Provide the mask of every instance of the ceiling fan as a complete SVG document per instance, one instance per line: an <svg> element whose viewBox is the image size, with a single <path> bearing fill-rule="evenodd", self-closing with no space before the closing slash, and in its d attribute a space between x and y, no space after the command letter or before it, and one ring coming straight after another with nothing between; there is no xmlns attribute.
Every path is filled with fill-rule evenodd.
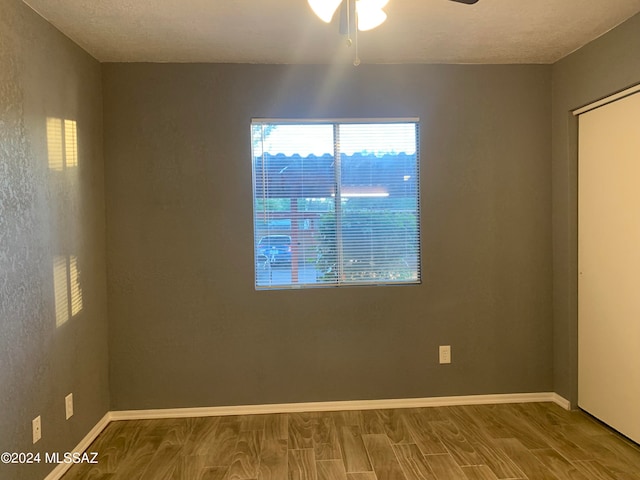
<svg viewBox="0 0 640 480"><path fill-rule="evenodd" d="M386 20L387 16L383 9L387 5L389 0L355 0L355 8L352 8L350 0L308 0L309 5L316 15L326 23L330 23L336 11L342 5L341 23L346 25L348 30L350 22L349 17L353 10L356 25L358 30L365 31L373 29L380 25ZM471 5L476 3L480 0L449 0L449 1Z"/></svg>
<svg viewBox="0 0 640 480"><path fill-rule="evenodd" d="M330 23L339 7L341 7L340 24L340 33L347 35L347 45L351 46L353 43L351 36L351 31L353 27L355 34L355 48L353 65L357 66L361 64L358 52L358 31L364 31L371 30L382 24L386 20L387 16L383 9L388 4L389 0L308 0L309 5L313 11L320 19L326 23ZM470 5L477 3L480 0L449 0L455 2Z"/></svg>

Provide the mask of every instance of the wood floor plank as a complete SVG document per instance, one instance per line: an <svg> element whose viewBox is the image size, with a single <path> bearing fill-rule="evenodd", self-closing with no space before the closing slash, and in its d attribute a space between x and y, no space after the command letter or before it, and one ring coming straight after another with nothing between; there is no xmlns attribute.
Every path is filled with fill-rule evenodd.
<svg viewBox="0 0 640 480"><path fill-rule="evenodd" d="M435 421L443 419L443 413L446 412L447 407L423 407L425 408L407 409L405 411L406 413L412 415L416 415L420 417L426 421Z"/></svg>
<svg viewBox="0 0 640 480"><path fill-rule="evenodd" d="M337 440L335 443L315 444L314 448L317 460L342 460L342 453Z"/></svg>
<svg viewBox="0 0 640 480"><path fill-rule="evenodd" d="M489 467L485 465L479 466L466 466L461 468L465 475L468 480L498 480L498 478L495 474Z"/></svg>
<svg viewBox="0 0 640 480"><path fill-rule="evenodd" d="M388 437L383 434L367 434L362 436L365 447L371 461L372 466L378 480L406 480L401 467L393 451Z"/></svg>
<svg viewBox="0 0 640 480"><path fill-rule="evenodd" d="M62 480L112 480L115 476L115 474L109 473L94 473L93 474L94 470L88 470L87 473L80 473L79 468L78 471L71 472L71 474L65 474L62 478Z"/></svg>
<svg viewBox="0 0 640 480"><path fill-rule="evenodd" d="M288 440L288 414L270 414L265 416L265 424L264 428L266 437L271 438L283 440Z"/></svg>
<svg viewBox="0 0 640 480"><path fill-rule="evenodd" d="M208 465L207 458L205 455L191 455L187 452L183 452L183 455L180 456L177 462L176 467L171 477L171 480L200 480L206 470L212 468L223 468L225 473L229 467L213 467Z"/></svg>
<svg viewBox="0 0 640 480"><path fill-rule="evenodd" d="M362 412L357 410L350 410L346 411L341 411L331 412L331 415L337 428L344 426L356 426L362 428Z"/></svg>
<svg viewBox="0 0 640 480"><path fill-rule="evenodd" d="M618 461L617 456L608 448L603 440L612 434L598 435L593 436L583 434L580 428L573 426L563 427L560 434L564 436L579 445L582 454L578 455L565 454L561 448L556 449L571 461L582 461L605 459L616 462ZM559 433L555 431L550 433L550 436L555 436Z"/></svg>
<svg viewBox="0 0 640 480"><path fill-rule="evenodd" d="M63 480L284 480L486 480L522 478L528 480L640 480L640 447L581 411L569 412L550 403L419 408L396 410L303 413L124 421L112 422L88 448L88 452L98 452L99 464L74 464L64 476ZM363 425L370 432L382 432L362 435Z"/></svg>
<svg viewBox="0 0 640 480"><path fill-rule="evenodd" d="M611 433L610 429L583 411L581 410L566 410L554 403L549 402L539 403L528 404L528 409L523 405L520 407L532 416L541 416L547 420L547 425L551 424L554 427L563 425L571 425L578 428L584 435L590 436ZM549 419L556 418L556 422Z"/></svg>
<svg viewBox="0 0 640 480"><path fill-rule="evenodd" d="M415 440L407 424L407 416L401 410L397 410L391 419L391 423L386 426L386 432L392 442L396 444L414 444Z"/></svg>
<svg viewBox="0 0 640 480"><path fill-rule="evenodd" d="M227 467L209 466L204 468L198 477L193 477L189 480L224 480L227 476L229 466Z"/></svg>
<svg viewBox="0 0 640 480"><path fill-rule="evenodd" d="M576 435L581 436L582 434L581 430L570 422L570 417L536 404L527 406L521 404L512 406L512 408L520 413L520 417L527 421L530 427L537 431L539 435L544 437L548 447L540 448L529 446L530 450L541 450L545 448L552 448L556 450L566 458L572 461L579 460L589 460L589 454L582 448L578 444L572 437Z"/></svg>
<svg viewBox="0 0 640 480"><path fill-rule="evenodd" d="M637 471L640 471L640 446L618 436L610 434L595 437L599 443L603 445L618 458L626 462Z"/></svg>
<svg viewBox="0 0 640 480"><path fill-rule="evenodd" d="M551 449L544 449L540 450L532 450L531 452L554 474L560 479L575 480L590 480L576 466L555 450Z"/></svg>
<svg viewBox="0 0 640 480"><path fill-rule="evenodd" d="M377 478L374 472L350 472L352 473L347 472L347 480L377 480Z"/></svg>
<svg viewBox="0 0 640 480"><path fill-rule="evenodd" d="M258 472L261 449L262 432L254 430L248 430L240 432L231 464L229 467L225 480L249 480L258 478Z"/></svg>
<svg viewBox="0 0 640 480"><path fill-rule="evenodd" d="M446 448L435 431L431 423L424 414L417 412L411 412L405 415L405 422L417 446L424 455L433 454L441 454L448 453ZM442 420L442 416L438 416L438 420Z"/></svg>
<svg viewBox="0 0 640 480"><path fill-rule="evenodd" d="M288 459L288 480L317 480L317 470L314 451L311 447L310 449L303 449L289 450Z"/></svg>
<svg viewBox="0 0 640 480"><path fill-rule="evenodd" d="M576 436L583 437L582 433L577 427L569 425L570 426L563 426L553 429L547 429L547 442L549 446L557 451L570 461L583 460L587 460L591 458L591 454L584 447L588 444L583 442L591 442L588 437L576 441Z"/></svg>
<svg viewBox="0 0 640 480"><path fill-rule="evenodd" d="M550 448L546 435L538 429L536 429L520 411L512 405L507 404L505 405L488 405L483 408L476 406L471 407L479 420L485 423L485 427L490 434L496 438L515 438L528 449L537 449Z"/></svg>
<svg viewBox="0 0 640 480"><path fill-rule="evenodd" d="M332 439L328 442L320 444L314 444L314 448L317 460L342 460L342 451L339 442L337 432L334 432Z"/></svg>
<svg viewBox="0 0 640 480"><path fill-rule="evenodd" d="M263 446L260 458L258 476L258 480L282 480L287 477L288 465L288 452L286 439L276 439L266 435L263 439Z"/></svg>
<svg viewBox="0 0 640 480"><path fill-rule="evenodd" d="M447 412L447 416L452 422L456 423L458 427L464 434L482 460L480 463L485 465L500 479L525 477L523 473L512 459L495 444L494 440L482 426L478 420L463 407L451 407Z"/></svg>
<svg viewBox="0 0 640 480"><path fill-rule="evenodd" d="M407 444L416 443L407 425L405 413L401 410L392 410L388 411L383 423L384 432L393 444Z"/></svg>
<svg viewBox="0 0 640 480"><path fill-rule="evenodd" d="M617 435L608 434L605 435L589 437L592 442L591 446L588 450L592 455L592 459L596 460L615 476L618 480L640 480L640 449L632 445L626 440Z"/></svg>
<svg viewBox="0 0 640 480"><path fill-rule="evenodd" d="M266 415L243 415L238 417L240 421L240 431L263 430L265 427Z"/></svg>
<svg viewBox="0 0 640 480"><path fill-rule="evenodd" d="M62 478L62 480L108 480L112 479L116 475L113 473L105 473L96 468L95 469L95 465L79 464L68 471Z"/></svg>
<svg viewBox="0 0 640 480"><path fill-rule="evenodd" d="M345 468L347 472L364 472L373 470L363 442L359 426L342 426L339 431L339 440Z"/></svg>
<svg viewBox="0 0 640 480"><path fill-rule="evenodd" d="M414 440L410 432L404 419L405 413L399 409L388 409L386 410L371 410L362 412L362 420L363 424L362 429L363 434L386 434L393 443L414 443Z"/></svg>
<svg viewBox="0 0 640 480"><path fill-rule="evenodd" d="M582 472L585 476L591 480L617 480L613 473L597 461L591 460L589 461L579 461L573 462L577 469Z"/></svg>
<svg viewBox="0 0 640 480"><path fill-rule="evenodd" d="M435 454L425 456L426 461L431 468L438 480L467 480L467 478L460 466L456 462L450 454Z"/></svg>
<svg viewBox="0 0 640 480"><path fill-rule="evenodd" d="M145 435L145 428L141 426L141 422L135 420L126 430L136 439L130 444L130 448L125 451L121 461L114 474L114 478L118 480L130 479L131 480L139 480L154 458L157 452L162 448L163 442L163 437L150 435Z"/></svg>
<svg viewBox="0 0 640 480"><path fill-rule="evenodd" d="M323 460L321 461L316 461L316 466L317 470L318 480L347 480L347 477L343 462L340 460Z"/></svg>
<svg viewBox="0 0 640 480"><path fill-rule="evenodd" d="M289 449L304 449L313 448L313 438L315 427L318 422L318 417L316 413L293 413L289 415L288 430Z"/></svg>
<svg viewBox="0 0 640 480"><path fill-rule="evenodd" d="M484 463L483 459L465 436L464 432L450 419L431 422L439 438L453 457L458 465L462 466L467 465L479 465Z"/></svg>
<svg viewBox="0 0 640 480"><path fill-rule="evenodd" d="M231 417L219 419L220 420L214 432L214 437L205 443L201 444L196 451L202 451L206 453L209 466L229 466L233 460L240 433L240 422L237 418Z"/></svg>
<svg viewBox="0 0 640 480"><path fill-rule="evenodd" d="M136 448L128 452L120 465L114 475L114 479L119 480L139 480L144 472L151 462L157 450L157 445L150 442L144 442L146 443L136 444Z"/></svg>
<svg viewBox="0 0 640 480"><path fill-rule="evenodd" d="M183 449L182 445L176 445L171 443L171 437L168 437L166 441L169 443L163 443L160 448L156 450L156 452L141 475L140 480L171 480L172 476L178 465Z"/></svg>
<svg viewBox="0 0 640 480"><path fill-rule="evenodd" d="M419 448L414 444L397 444L393 446L393 450L399 462L407 480L437 480L431 468L426 461Z"/></svg>
<svg viewBox="0 0 640 480"><path fill-rule="evenodd" d="M385 429L384 424L388 421L389 411L387 410L367 410L361 412L362 422L362 431L363 435L370 434L385 434Z"/></svg>
<svg viewBox="0 0 640 480"><path fill-rule="evenodd" d="M332 416L326 413L322 413L324 414L319 415L313 429L313 439L315 443L326 443L331 441L336 430L334 421Z"/></svg>
<svg viewBox="0 0 640 480"><path fill-rule="evenodd" d="M113 472L107 472L107 464L102 464L100 459L98 465L94 465L86 463L79 464L73 467L63 476L63 480L82 480L99 478L108 475L113 475Z"/></svg>
<svg viewBox="0 0 640 480"><path fill-rule="evenodd" d="M571 425L573 425L581 431L584 435L591 436L603 435L611 432L609 428L603 424L592 418L588 415L581 411L571 411Z"/></svg>
<svg viewBox="0 0 640 480"><path fill-rule="evenodd" d="M516 410L521 414L531 419L535 418L539 422L551 427L566 426L575 423L576 419L572 416L570 412L552 403L534 403L530 404L514 404L509 406L513 409Z"/></svg>
<svg viewBox="0 0 640 480"><path fill-rule="evenodd" d="M88 451L93 452L99 452L100 463L98 465L102 471L109 473L115 473L120 466L128 456L129 453L136 451L143 441L140 436L142 431L135 422L120 421L109 425L109 427L115 426L109 432L107 438L103 439L104 444L100 444L101 436L89 447Z"/></svg>
<svg viewBox="0 0 640 480"><path fill-rule="evenodd" d="M526 477L531 480L562 480L555 475L517 439L513 438L511 439L501 439L497 441L501 447L517 464L524 473Z"/></svg>
<svg viewBox="0 0 640 480"><path fill-rule="evenodd" d="M109 445L117 439L123 433L130 441L134 439L136 432L140 432L138 428L134 426L134 422L130 421L114 421L109 423L101 433L92 443L89 447L97 450Z"/></svg>
<svg viewBox="0 0 640 480"><path fill-rule="evenodd" d="M140 420L136 422L140 430L140 434L144 436L162 437L164 443L171 443L177 445L183 445L189 436L196 422L191 418L177 418L177 419L147 420Z"/></svg>
<svg viewBox="0 0 640 480"><path fill-rule="evenodd" d="M204 417L198 419L192 426L191 430L185 444L185 450L190 452L193 455L203 455L207 454L211 447L211 444L218 438L218 428L222 420L222 417Z"/></svg>
<svg viewBox="0 0 640 480"><path fill-rule="evenodd" d="M319 415L318 421L314 428L313 437L313 442L316 458L316 460L340 460L342 457L337 432L334 421L333 416L328 414Z"/></svg>

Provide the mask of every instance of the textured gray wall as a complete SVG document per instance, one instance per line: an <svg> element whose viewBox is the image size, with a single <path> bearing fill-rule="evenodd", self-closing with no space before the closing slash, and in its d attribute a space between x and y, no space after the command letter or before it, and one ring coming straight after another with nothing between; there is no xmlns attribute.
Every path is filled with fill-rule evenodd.
<svg viewBox="0 0 640 480"><path fill-rule="evenodd" d="M575 405L577 401L577 234L577 158L578 123L570 111L640 82L640 15L637 15L620 26L557 63L553 67L552 174L553 182L553 285L554 307L554 390Z"/></svg>
<svg viewBox="0 0 640 480"><path fill-rule="evenodd" d="M64 451L74 446L109 408L107 337L111 345L112 408L144 408L537 391L552 390L577 401L576 222L577 125L569 110L640 81L640 15L553 66L553 115L549 104L551 66L401 66L313 67L202 65L104 65L110 276L111 334L107 333L106 310L101 74L99 64L17 0L0 0L0 412L0 451ZM251 198L248 128L250 117L415 116L422 117L422 218L424 282L422 286L263 292L253 290ZM58 327L52 263L59 257L77 258L83 309ZM78 166L48 137L47 118L76 121L78 132ZM0 478L14 479L42 477L50 466L16 468L0 465ZM35 448L31 444L30 420L42 414L44 439ZM453 344L453 365L437 366L437 344ZM64 421L63 396L73 391L77 410L72 420ZM68 164L58 169L53 151L61 151ZM547 128L552 118L553 145Z"/></svg>
<svg viewBox="0 0 640 480"><path fill-rule="evenodd" d="M76 445L106 412L109 404L107 339L104 189L103 185L101 71L98 63L18 0L0 0L0 452L67 451ZM54 294L54 259L76 258L83 305L65 316L63 307L56 309ZM9 480L42 478L54 465L42 464L19 467L0 464L0 479ZM77 129L77 155L72 152L73 136L69 127L65 147L60 135L65 129L61 120L75 121ZM42 440L34 446L31 437L31 420L38 415L42 417ZM63 397L73 391L75 402L75 416L65 422ZM68 303L70 292L59 288L60 304ZM64 264L59 271L71 273L72 267ZM52 119L47 129L47 117Z"/></svg>
<svg viewBox="0 0 640 480"><path fill-rule="evenodd" d="M127 409L550 391L553 385L552 350L550 119L551 66L300 66L103 64L103 71L112 409ZM253 285L252 204L249 126L251 117L379 117L418 116L422 119L421 146L423 285L406 287L382 287L255 292ZM437 345L452 344L453 365L437 365Z"/></svg>

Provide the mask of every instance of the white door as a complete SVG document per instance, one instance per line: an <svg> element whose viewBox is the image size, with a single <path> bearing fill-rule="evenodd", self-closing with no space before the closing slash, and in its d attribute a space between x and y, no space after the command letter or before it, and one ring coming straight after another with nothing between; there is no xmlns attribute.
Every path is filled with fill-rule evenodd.
<svg viewBox="0 0 640 480"><path fill-rule="evenodd" d="M578 282L579 354L578 403L580 407L635 441L640 443L640 92L583 114L579 118L579 215L578 250L579 278Z"/></svg>

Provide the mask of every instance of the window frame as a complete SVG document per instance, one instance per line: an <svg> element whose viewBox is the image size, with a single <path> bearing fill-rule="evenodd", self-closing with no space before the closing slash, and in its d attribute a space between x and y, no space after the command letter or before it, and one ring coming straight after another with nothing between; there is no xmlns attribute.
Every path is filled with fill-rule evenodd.
<svg viewBox="0 0 640 480"><path fill-rule="evenodd" d="M422 232L421 209L420 154L420 138L421 122L419 117L376 117L356 118L352 117L344 118L335 117L329 118L283 118L257 117L251 119L250 129L252 139L254 126L271 124L284 125L330 125L334 127L333 157L335 161L334 171L335 189L335 198L341 198L342 183L341 178L341 158L343 154L339 147L339 126L351 124L363 125L368 124L415 124L415 160L416 190L415 194L417 223L416 279L404 281L356 282L343 281L310 283L293 283L269 285L258 285L258 260L256 210L256 189L257 177L255 167L254 145L252 140L251 149L253 234L252 242L254 250L254 288L258 291L283 290L318 288L398 286L414 286L422 284ZM337 238L336 243L337 257L337 264L342 268L343 252L340 240L343 236L342 227L341 202L336 200L334 205L335 209Z"/></svg>

